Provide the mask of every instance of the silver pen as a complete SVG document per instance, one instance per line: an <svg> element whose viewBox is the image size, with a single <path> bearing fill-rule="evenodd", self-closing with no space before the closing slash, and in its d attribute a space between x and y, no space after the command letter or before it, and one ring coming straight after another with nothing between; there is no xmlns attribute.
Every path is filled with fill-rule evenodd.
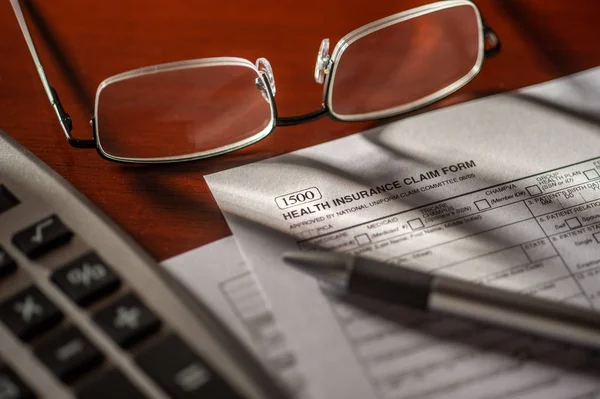
<svg viewBox="0 0 600 399"><path fill-rule="evenodd" d="M413 269L366 258L354 257L350 255L328 252L287 252L282 256L285 260L301 268L312 275L346 289L349 293L361 295L423 310L453 315L561 341L600 350L600 313L590 310L565 304L449 277L432 275Z"/></svg>

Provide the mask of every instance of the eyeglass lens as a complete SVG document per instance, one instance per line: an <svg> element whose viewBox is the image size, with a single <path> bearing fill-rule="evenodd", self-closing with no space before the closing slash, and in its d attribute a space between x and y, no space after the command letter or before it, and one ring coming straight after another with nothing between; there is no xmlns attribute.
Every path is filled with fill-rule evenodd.
<svg viewBox="0 0 600 399"><path fill-rule="evenodd" d="M247 65L209 65L154 72L115 81L104 86L98 95L96 118L98 140L102 150L109 156L126 159L162 159L202 154L235 144L270 131L274 122L271 107L267 96L257 83L258 73Z"/></svg>
<svg viewBox="0 0 600 399"><path fill-rule="evenodd" d="M350 116L379 117L371 114L384 112L416 102L438 93L443 96L444 89L471 73L476 65L480 56L480 27L475 9L467 4L447 8L412 18L375 31L359 39L348 46L337 61L333 72L329 106L334 115L341 117Z"/></svg>

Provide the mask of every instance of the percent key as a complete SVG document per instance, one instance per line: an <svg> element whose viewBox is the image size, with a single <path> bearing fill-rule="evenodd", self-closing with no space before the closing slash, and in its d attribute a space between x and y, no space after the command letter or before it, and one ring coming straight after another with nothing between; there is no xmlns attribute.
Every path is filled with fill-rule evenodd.
<svg viewBox="0 0 600 399"><path fill-rule="evenodd" d="M119 278L114 273L108 265L94 252L90 252L64 266L52 274L52 280L75 302L83 306L88 305L100 298L112 292L118 288L120 284Z"/></svg>

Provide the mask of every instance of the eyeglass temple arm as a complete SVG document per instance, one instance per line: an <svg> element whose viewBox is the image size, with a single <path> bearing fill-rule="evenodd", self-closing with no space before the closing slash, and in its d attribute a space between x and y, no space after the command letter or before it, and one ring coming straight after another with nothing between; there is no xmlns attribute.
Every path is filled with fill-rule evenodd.
<svg viewBox="0 0 600 399"><path fill-rule="evenodd" d="M58 118L62 128L69 142L73 147L80 148L96 148L96 143L94 139L88 140L75 139L71 134L72 128L72 121L70 116L63 108L56 91L50 84L40 60L31 35L27 26L19 0L9 0L13 9L32 58L47 96Z"/></svg>

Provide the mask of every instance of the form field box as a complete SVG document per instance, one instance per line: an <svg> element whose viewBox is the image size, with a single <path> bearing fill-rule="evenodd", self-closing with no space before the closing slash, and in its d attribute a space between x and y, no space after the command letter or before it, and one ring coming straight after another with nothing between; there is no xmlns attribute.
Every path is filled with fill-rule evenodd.
<svg viewBox="0 0 600 399"><path fill-rule="evenodd" d="M360 235L355 236L355 239L358 245L361 245L370 243L371 241L370 236L369 238L368 234L365 233Z"/></svg>
<svg viewBox="0 0 600 399"><path fill-rule="evenodd" d="M501 273L515 267L528 264L529 260L520 246L495 251L466 259L466 260L441 269L443 273L453 277L461 278L469 280L475 280L484 279L488 280L493 276Z"/></svg>
<svg viewBox="0 0 600 399"><path fill-rule="evenodd" d="M408 221L408 224L412 230L418 229L424 227L424 225L421 219L420 218L416 218Z"/></svg>
<svg viewBox="0 0 600 399"><path fill-rule="evenodd" d="M600 244L600 232L596 233L594 233L593 236L598 244L599 242Z"/></svg>
<svg viewBox="0 0 600 399"><path fill-rule="evenodd" d="M534 262L554 256L558 255L557 254L555 249L548 239L542 239L527 243L521 245L530 260Z"/></svg>
<svg viewBox="0 0 600 399"><path fill-rule="evenodd" d="M486 198L482 200L480 200L473 202L479 211L491 208L491 206Z"/></svg>
<svg viewBox="0 0 600 399"><path fill-rule="evenodd" d="M565 221L567 225L570 229L573 229L581 227L582 225L580 221L577 217L573 217L573 218L566 219Z"/></svg>
<svg viewBox="0 0 600 399"><path fill-rule="evenodd" d="M533 185L531 186L526 187L527 192L532 196L537 195L543 193L538 185Z"/></svg>
<svg viewBox="0 0 600 399"><path fill-rule="evenodd" d="M595 169L591 169L583 172L587 179L590 180L596 179L600 177L600 176L597 170Z"/></svg>
<svg viewBox="0 0 600 399"><path fill-rule="evenodd" d="M553 281L570 276L569 270L567 270L559 257L554 258L528 265L521 265L487 277L483 279L483 283L491 285L495 287L511 290L520 291L543 285L549 281Z"/></svg>

